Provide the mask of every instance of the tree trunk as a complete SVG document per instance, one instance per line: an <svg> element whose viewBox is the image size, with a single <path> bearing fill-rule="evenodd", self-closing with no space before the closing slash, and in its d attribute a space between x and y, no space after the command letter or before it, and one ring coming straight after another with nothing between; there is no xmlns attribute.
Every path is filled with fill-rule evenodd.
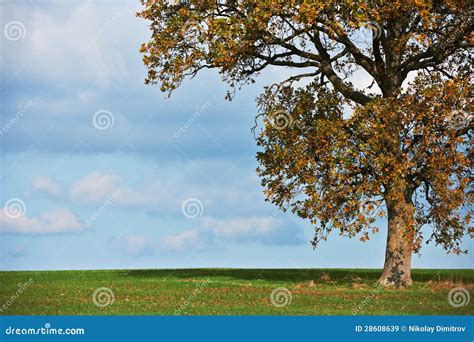
<svg viewBox="0 0 474 342"><path fill-rule="evenodd" d="M414 210L411 198L411 194L403 190L390 195L386 200L388 215L388 232L384 268L383 273L377 282L384 286L394 286L399 287L412 285L411 272L411 259L413 248L413 214Z"/></svg>

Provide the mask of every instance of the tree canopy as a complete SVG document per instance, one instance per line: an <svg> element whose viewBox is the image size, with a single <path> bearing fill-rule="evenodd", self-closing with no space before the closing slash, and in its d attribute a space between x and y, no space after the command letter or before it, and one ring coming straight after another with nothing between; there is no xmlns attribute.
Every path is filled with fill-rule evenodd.
<svg viewBox="0 0 474 342"><path fill-rule="evenodd" d="M263 123L257 142L261 149L257 156L261 166L258 170L268 200L311 221L315 227L314 246L335 228L341 235L357 236L366 241L377 229L376 218L388 215L389 236L386 259L394 270L401 263L409 266L409 255L419 250L423 241L432 241L455 253L464 252L460 245L464 235L474 233L471 225L472 183L472 74L474 6L471 2L407 0L403 1L267 0L192 0L176 4L157 0L143 2L145 8L138 15L150 21L151 39L141 47L148 73L146 83L159 83L164 92L173 92L187 76L194 77L201 69L216 68L229 85L228 97L232 98L239 87L254 81L263 70L269 67L295 70L290 77L267 87L257 101ZM402 284L401 271L391 270L388 283ZM373 84L363 87L353 82L362 75L370 79ZM429 236L424 236L423 227L432 226ZM391 238L399 245L390 251Z"/></svg>

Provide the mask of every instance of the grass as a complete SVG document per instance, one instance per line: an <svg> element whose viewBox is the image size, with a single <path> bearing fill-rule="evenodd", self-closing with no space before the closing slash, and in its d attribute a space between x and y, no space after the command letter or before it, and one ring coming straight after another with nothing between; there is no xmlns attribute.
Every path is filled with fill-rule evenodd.
<svg viewBox="0 0 474 342"><path fill-rule="evenodd" d="M121 270L14 272L0 272L0 315L171 315L175 314L190 315L351 315L355 313L362 315L472 315L474 311L473 301L457 309L448 303L448 292L455 287L462 287L468 290L474 289L474 270L413 270L414 285L406 289L381 289L374 284L382 271L371 269L180 269L176 270ZM96 306L91 298L98 287L109 287L114 293L114 303L104 307ZM282 307L273 306L270 298L272 291L280 287L287 288L291 294L291 303ZM108 299L104 294L98 301Z"/></svg>

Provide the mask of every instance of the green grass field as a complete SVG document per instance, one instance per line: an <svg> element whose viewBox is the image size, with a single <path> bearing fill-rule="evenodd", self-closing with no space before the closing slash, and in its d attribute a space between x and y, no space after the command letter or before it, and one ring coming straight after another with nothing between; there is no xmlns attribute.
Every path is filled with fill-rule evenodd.
<svg viewBox="0 0 474 342"><path fill-rule="evenodd" d="M381 271L370 269L181 269L177 270L120 270L74 271L10 272L1 272L0 307L2 315L172 315L176 314L187 315L351 315L355 313L363 315L473 315L474 305L472 300L466 305L455 308L448 301L448 292L455 287L462 287L471 292L474 287L474 270L413 270L414 285L407 289L382 289L374 284ZM96 303L109 305L101 307L94 304L93 293L99 287L106 287L112 290L114 299L112 304L106 294L96 297ZM271 294L275 288L287 288L280 297L274 297L274 302L285 306L272 305Z"/></svg>

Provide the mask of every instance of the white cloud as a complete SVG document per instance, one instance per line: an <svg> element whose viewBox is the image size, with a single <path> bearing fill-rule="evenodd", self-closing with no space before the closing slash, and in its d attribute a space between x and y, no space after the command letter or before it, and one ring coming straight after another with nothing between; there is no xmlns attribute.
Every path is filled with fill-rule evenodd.
<svg viewBox="0 0 474 342"><path fill-rule="evenodd" d="M97 172L93 172L74 183L70 186L69 192L71 199L89 202L93 202L101 200L115 192L119 191L121 180L120 176L113 174L105 174Z"/></svg>
<svg viewBox="0 0 474 342"><path fill-rule="evenodd" d="M40 220L44 223L42 227L45 231L45 232L54 233L72 231L78 231L82 229L82 225L79 219L74 215L67 209L61 208L57 208L41 215Z"/></svg>
<svg viewBox="0 0 474 342"><path fill-rule="evenodd" d="M159 249L166 252L177 252L193 250L193 251L213 248L216 244L224 242L245 243L257 243L265 245L292 245L304 243L304 236L302 228L288 220L275 218L274 215L266 217L256 217L227 219L218 219L210 217L203 217L201 220L201 230L187 230L177 234L165 236L162 240Z"/></svg>
<svg viewBox="0 0 474 342"><path fill-rule="evenodd" d="M226 219L218 219L210 217L203 217L202 224L205 230L209 232L217 238L225 239L240 242L254 242L271 245L291 245L303 242L303 229L291 221L286 219L276 217L275 215L264 217L250 217Z"/></svg>
<svg viewBox="0 0 474 342"><path fill-rule="evenodd" d="M40 176L37 177L32 180L33 190L35 193L36 191L43 192L56 196L62 193L62 187L59 183L48 177Z"/></svg>
<svg viewBox="0 0 474 342"><path fill-rule="evenodd" d="M121 177L118 174L108 173L93 172L70 185L69 190L69 195L72 200L76 201L98 203L102 202L113 197L113 201L115 205L119 205L127 207L138 207L148 205L156 199L151 192L142 193L131 189L124 184Z"/></svg>
<svg viewBox="0 0 474 342"><path fill-rule="evenodd" d="M148 238L140 235L129 234L131 235L126 235L119 238L118 241L121 248L126 254L133 256L141 256L153 252L153 245Z"/></svg>
<svg viewBox="0 0 474 342"><path fill-rule="evenodd" d="M73 233L83 231L83 226L79 218L74 215L67 209L61 208L57 208L33 218L29 218L24 216L13 218L7 215L4 208L0 211L0 233L37 234Z"/></svg>
<svg viewBox="0 0 474 342"><path fill-rule="evenodd" d="M230 219L229 220L217 219L210 217L204 217L202 221L204 227L212 232L215 236L219 237L239 239L246 239L258 236L263 236L269 232L275 224L261 217L240 218Z"/></svg>
<svg viewBox="0 0 474 342"><path fill-rule="evenodd" d="M39 7L32 9L27 6L16 6L8 16L15 17L21 17L26 29L24 44L18 44L14 51L6 52L6 59L11 62L15 62L15 58L30 63L22 63L29 75L43 77L46 73L52 79L66 85L68 81L73 82L84 81L88 83L96 81L107 85L125 79L128 74L128 64L122 46L117 44L117 40L121 37L126 41L130 40L133 36L131 31L141 30L134 15L134 8L107 4L103 5L89 2L74 5L70 4L66 13L63 6L47 6L43 8Z"/></svg>
<svg viewBox="0 0 474 342"><path fill-rule="evenodd" d="M206 241L205 236L201 234L195 230L187 230L177 234L165 236L160 245L160 250L166 252L176 252L190 250L198 250L209 246L206 246Z"/></svg>

